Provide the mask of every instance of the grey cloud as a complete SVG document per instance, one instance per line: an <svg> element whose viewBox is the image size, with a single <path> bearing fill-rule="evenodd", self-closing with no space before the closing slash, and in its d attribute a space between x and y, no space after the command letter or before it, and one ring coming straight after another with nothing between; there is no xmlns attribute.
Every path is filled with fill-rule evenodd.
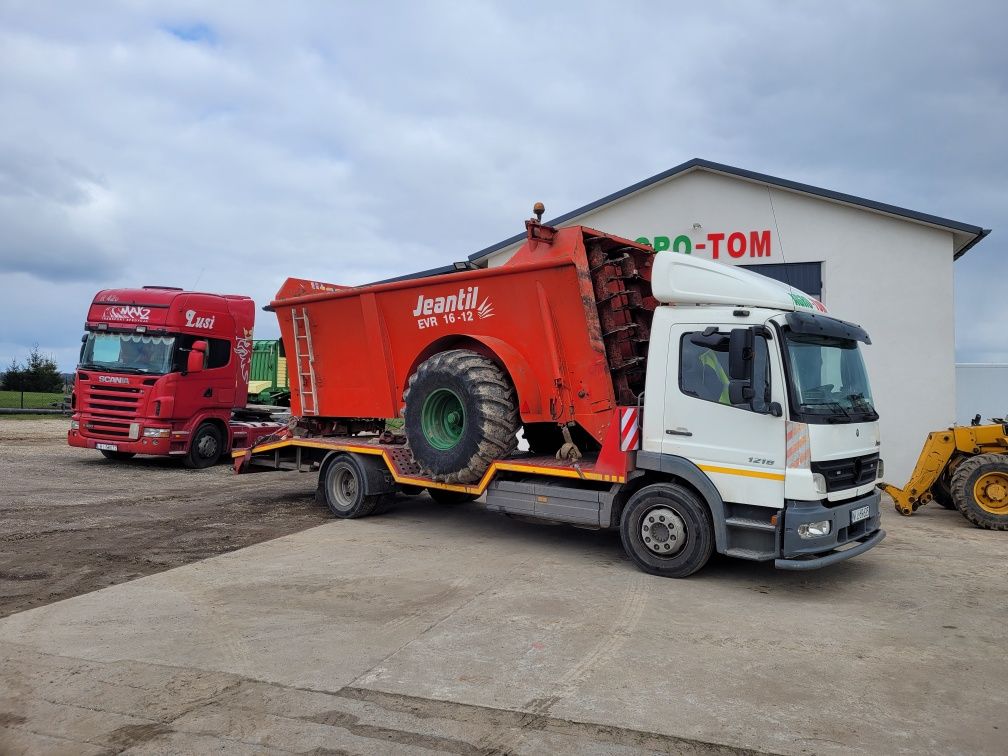
<svg viewBox="0 0 1008 756"><path fill-rule="evenodd" d="M1001 3L852 3L830 6L789 3L724 2L682 7L649 3L471 3L293 4L265 15L238 3L185 0L148 6L125 3L78 9L35 3L0 12L0 152L0 270L17 274L24 297L44 300L54 290L82 300L61 311L73 326L32 333L41 344L76 337L80 309L98 286L166 283L250 294L264 304L288 274L354 284L444 264L517 232L535 199L559 214L696 155L995 228L995 233L956 264L960 356L1008 353L1008 338L998 327L1000 308L975 293L1008 276L1002 229L1008 225L1008 155L1002 148L1008 122L1008 50L999 39L1008 14ZM270 315L260 313L258 333L270 336ZM18 334L1 342L31 344Z"/></svg>

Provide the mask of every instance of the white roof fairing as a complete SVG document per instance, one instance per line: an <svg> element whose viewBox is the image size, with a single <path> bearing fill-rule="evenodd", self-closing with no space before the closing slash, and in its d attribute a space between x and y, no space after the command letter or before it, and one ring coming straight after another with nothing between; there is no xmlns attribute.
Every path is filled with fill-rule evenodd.
<svg viewBox="0 0 1008 756"><path fill-rule="evenodd" d="M761 307L788 311L803 310L826 312L825 307L811 296L795 288L754 272L686 254L666 252L655 256L652 272L652 290L656 299L667 304L714 305Z"/></svg>

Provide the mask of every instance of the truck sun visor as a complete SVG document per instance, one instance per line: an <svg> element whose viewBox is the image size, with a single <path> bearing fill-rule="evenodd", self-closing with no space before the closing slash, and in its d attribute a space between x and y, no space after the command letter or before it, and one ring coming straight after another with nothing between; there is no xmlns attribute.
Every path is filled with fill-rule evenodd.
<svg viewBox="0 0 1008 756"><path fill-rule="evenodd" d="M820 314L805 312L791 312L786 315L786 322L793 331L800 334L806 334L854 340L871 345L871 340L866 331L860 326Z"/></svg>

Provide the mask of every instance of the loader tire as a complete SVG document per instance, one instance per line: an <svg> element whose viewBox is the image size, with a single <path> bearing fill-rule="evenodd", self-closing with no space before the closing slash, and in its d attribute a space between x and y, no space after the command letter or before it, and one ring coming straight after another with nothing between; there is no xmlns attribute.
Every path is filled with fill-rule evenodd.
<svg viewBox="0 0 1008 756"><path fill-rule="evenodd" d="M932 487L933 500L945 509L954 510L958 508L952 496L950 480L947 472L943 472L936 480Z"/></svg>
<svg viewBox="0 0 1008 756"><path fill-rule="evenodd" d="M433 356L422 363L410 378L404 396L405 432L415 459L433 480L448 483L470 483L478 481L493 461L512 452L517 446L517 433L520 423L515 391L504 371L489 359L470 350L450 350Z"/></svg>
<svg viewBox="0 0 1008 756"><path fill-rule="evenodd" d="M952 477L951 492L957 507L966 519L978 527L995 530L1008 530L1008 455L998 454L983 454L966 459L960 463Z"/></svg>

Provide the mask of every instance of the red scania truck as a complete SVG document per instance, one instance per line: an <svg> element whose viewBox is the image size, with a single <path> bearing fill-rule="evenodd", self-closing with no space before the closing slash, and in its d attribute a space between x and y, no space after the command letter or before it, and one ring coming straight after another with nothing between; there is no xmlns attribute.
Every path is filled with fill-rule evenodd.
<svg viewBox="0 0 1008 756"><path fill-rule="evenodd" d="M230 450L244 448L282 429L263 413L245 411L255 309L250 297L189 292L176 288L151 286L138 289L102 290L96 295L88 311L72 399L73 412L67 441L73 446L96 449L111 460L126 460L137 454L179 456L193 469L211 466Z"/></svg>
<svg viewBox="0 0 1008 756"><path fill-rule="evenodd" d="M744 270L682 254L661 253L638 243L582 227L555 228L528 221L526 242L504 266L349 288L289 278L270 306L278 316L290 366L292 414L300 419L291 436L234 455L236 471L251 465L318 471L318 496L338 518L372 514L388 494L426 489L437 502L464 501L485 494L486 507L506 514L620 531L624 549L639 568L654 574L681 578L703 567L713 551L796 570L820 567L862 554L883 540L876 483L881 470L878 424L859 343L871 343L863 328L828 316L823 304L790 287ZM386 418L403 416L405 436L384 431ZM519 430L530 444L528 454L516 451Z"/></svg>

